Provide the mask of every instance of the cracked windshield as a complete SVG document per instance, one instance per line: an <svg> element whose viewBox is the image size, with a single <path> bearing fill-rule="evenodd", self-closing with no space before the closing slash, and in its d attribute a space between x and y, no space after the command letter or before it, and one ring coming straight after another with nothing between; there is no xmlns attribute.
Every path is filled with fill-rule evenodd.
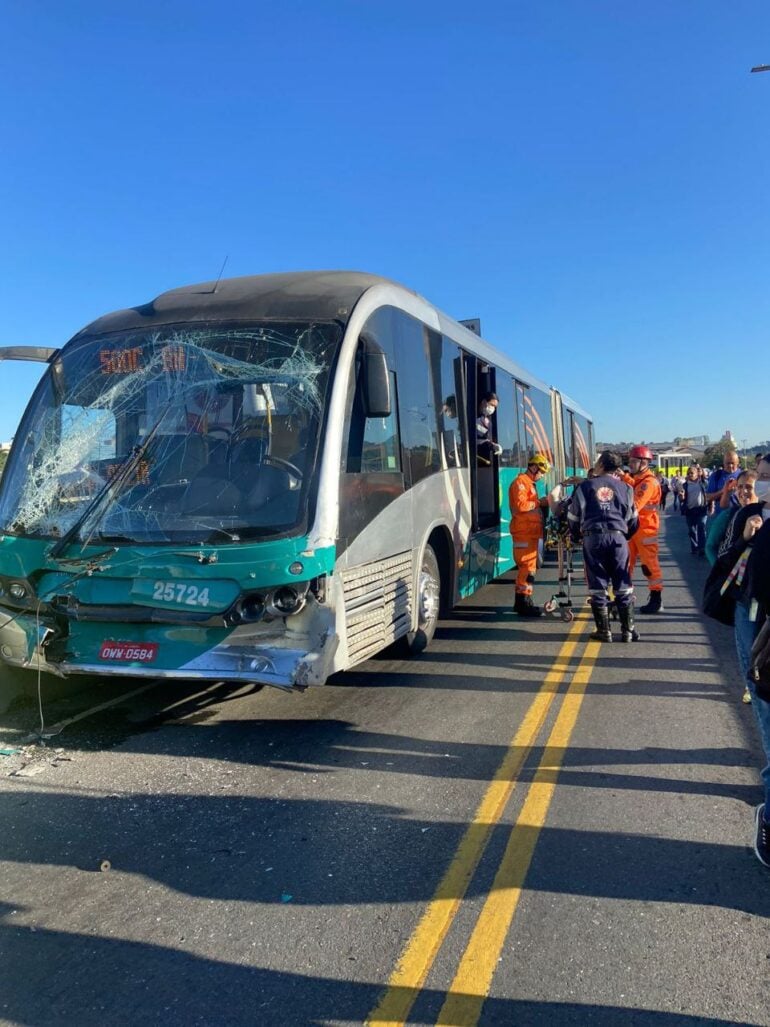
<svg viewBox="0 0 770 1027"><path fill-rule="evenodd" d="M287 533L304 521L331 364L342 332L338 324L266 323L251 327L172 329L88 339L54 363L40 386L18 435L23 442L6 470L0 500L0 530L19 535L86 542L225 542Z"/></svg>

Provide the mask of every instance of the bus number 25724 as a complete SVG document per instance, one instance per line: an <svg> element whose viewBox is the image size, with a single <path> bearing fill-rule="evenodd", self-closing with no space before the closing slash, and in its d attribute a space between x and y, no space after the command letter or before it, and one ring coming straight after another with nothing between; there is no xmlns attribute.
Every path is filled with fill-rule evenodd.
<svg viewBox="0 0 770 1027"><path fill-rule="evenodd" d="M153 599L157 601L194 606L207 607L209 603L209 587L200 588L194 585L173 582L155 581L153 588Z"/></svg>

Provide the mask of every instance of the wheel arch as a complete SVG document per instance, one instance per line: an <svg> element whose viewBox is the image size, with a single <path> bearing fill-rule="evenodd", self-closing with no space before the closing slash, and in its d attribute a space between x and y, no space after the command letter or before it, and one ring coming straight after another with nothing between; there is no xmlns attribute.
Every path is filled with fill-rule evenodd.
<svg viewBox="0 0 770 1027"><path fill-rule="evenodd" d="M455 586L455 569L454 548L451 535L446 525L436 525L430 531L423 546L427 544L431 546L437 559L441 576L440 611L442 615L451 610L454 604Z"/></svg>

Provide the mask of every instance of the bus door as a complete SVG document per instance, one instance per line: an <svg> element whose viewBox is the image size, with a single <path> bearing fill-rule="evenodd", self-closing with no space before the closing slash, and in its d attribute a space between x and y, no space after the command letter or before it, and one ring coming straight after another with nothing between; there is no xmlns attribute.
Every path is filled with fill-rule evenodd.
<svg viewBox="0 0 770 1027"><path fill-rule="evenodd" d="M495 367L470 354L464 354L464 365L471 462L470 469L472 520L472 531L480 531L498 527L500 522L499 489L499 457L477 444L484 439L476 430L482 398L486 393L496 391ZM497 441L497 413L492 415L492 438Z"/></svg>

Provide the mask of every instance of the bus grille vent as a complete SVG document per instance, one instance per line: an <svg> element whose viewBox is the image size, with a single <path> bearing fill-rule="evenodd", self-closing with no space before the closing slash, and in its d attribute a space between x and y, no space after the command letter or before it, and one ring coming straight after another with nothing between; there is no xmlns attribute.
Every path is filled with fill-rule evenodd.
<svg viewBox="0 0 770 1027"><path fill-rule="evenodd" d="M411 551L393 557L343 572L343 578L348 654L351 664L360 662L375 654L409 631L411 626L412 558Z"/></svg>

